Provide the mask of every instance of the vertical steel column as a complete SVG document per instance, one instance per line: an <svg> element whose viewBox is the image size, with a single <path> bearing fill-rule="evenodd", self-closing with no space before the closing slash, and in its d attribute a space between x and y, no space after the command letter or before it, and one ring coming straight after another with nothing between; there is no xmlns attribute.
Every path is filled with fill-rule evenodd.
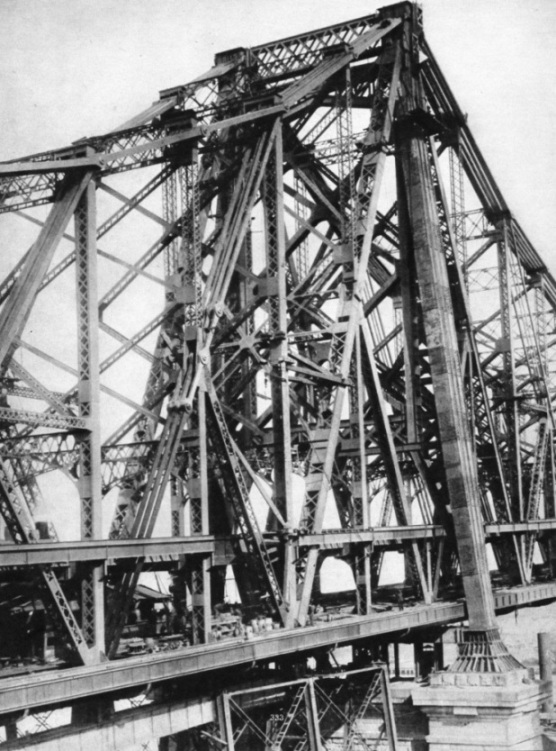
<svg viewBox="0 0 556 751"><path fill-rule="evenodd" d="M475 457L467 419L458 345L445 258L443 254L440 230L427 158L425 141L423 137L410 136L401 146L401 155L409 199L416 263L421 294L424 323L430 362L446 476L447 486L458 543L460 562L468 606L470 627L478 630L495 628L494 604L491 587L482 527L481 502Z"/></svg>
<svg viewBox="0 0 556 751"><path fill-rule="evenodd" d="M78 371L79 375L78 394L80 416L89 421L89 431L80 442L80 467L79 490L81 501L81 539L102 539L102 493L100 419L100 387L98 337L98 316L95 183L91 181L84 190L75 211L76 263L76 276L78 327ZM93 566L83 579L82 586L81 617L83 634L92 653L98 658L104 651L104 593L102 580L103 564Z"/></svg>
<svg viewBox="0 0 556 751"><path fill-rule="evenodd" d="M163 183L162 187L163 211L163 217L166 223L170 226L174 224L177 218L177 180L176 173L172 172ZM165 275L167 279L176 272L178 265L178 239L176 237L169 243L164 252L164 263Z"/></svg>
<svg viewBox="0 0 556 751"><path fill-rule="evenodd" d="M388 669L386 666L381 669L380 678L381 690L385 723L386 727L389 751L397 751L398 747L397 736L397 731L393 704L388 674Z"/></svg>
<svg viewBox="0 0 556 751"><path fill-rule="evenodd" d="M235 751L235 746L231 711L230 704L230 696L226 693L222 693L216 700L220 736L225 739L222 745L227 751Z"/></svg>
<svg viewBox="0 0 556 751"><path fill-rule="evenodd" d="M406 47L409 51L402 75L403 91L403 114L398 130L398 158L401 163L422 305L423 320L430 364L448 493L458 545L460 563L471 629L482 631L496 629L496 619L485 546L477 468L467 416L458 343L446 261L443 248L440 224L427 152L427 136L409 114L423 101L422 87L418 78L417 21L411 17L405 24Z"/></svg>
<svg viewBox="0 0 556 751"><path fill-rule="evenodd" d="M512 302L513 295L510 268L509 232L506 220L502 220L501 237L497 245L498 257L501 334L498 347L502 355L502 378L504 385L506 442L507 474L510 480L510 491L513 519L521 521L524 517L524 505L519 424L519 407L517 390L515 360L515 349Z"/></svg>
<svg viewBox="0 0 556 751"><path fill-rule="evenodd" d="M267 271L266 283L268 296L270 348L270 380L272 404L272 420L274 439L274 499L277 507L285 519L289 527L293 527L292 461L288 364L286 264L283 193L283 155L282 130L279 123L275 130L274 144L268 162L263 184L266 231ZM296 573L294 560L298 557L293 540L287 539L284 550L283 597L289 608L285 617L285 625L291 628L296 610Z"/></svg>
<svg viewBox="0 0 556 751"><path fill-rule="evenodd" d="M303 230L304 224L307 220L307 209L306 205L307 197L307 189L305 184L296 173L294 177L295 205L295 212L297 216L296 223L296 229L298 233ZM295 254L295 264L297 279L297 283L306 279L309 268L309 246L307 235L298 245Z"/></svg>
<svg viewBox="0 0 556 751"><path fill-rule="evenodd" d="M466 224L464 174L463 168L457 152L459 146L455 146L449 149L450 184L451 206L451 221L455 247L464 276L465 285L468 290L469 284L468 278L467 257L467 247Z"/></svg>
<svg viewBox="0 0 556 751"><path fill-rule="evenodd" d="M190 157L190 163L180 168L180 180L182 227L181 263L183 267L182 294L184 317L184 350L182 367L186 377L190 379L202 338L201 324L203 312L201 278L201 242L198 149L193 147ZM189 523L191 535L205 535L209 533L208 512L208 464L207 460L205 390L200 388L197 395L197 411L189 414L188 428L198 428L198 449L190 452L188 489L189 501ZM211 630L211 608L210 559L199 556L188 561L189 585L192 603L192 637L195 644L207 641ZM178 267L181 261L175 261Z"/></svg>
<svg viewBox="0 0 556 751"><path fill-rule="evenodd" d="M315 690L315 683L314 679L308 679L305 687L306 697L305 697L307 716L307 726L309 746L310 751L322 751L319 716Z"/></svg>
<svg viewBox="0 0 556 751"><path fill-rule="evenodd" d="M543 490L544 500L544 513L546 518L553 518L555 513L555 474L554 435L555 429L553 413L551 406L551 394L552 390L550 360L550 324L553 320L553 313L546 297L545 279L543 275L538 274L533 279L535 307L534 308L539 351L540 369L543 380L541 387L541 396L545 397L547 405L548 424L551 429L547 448L544 472ZM547 549L551 546L548 540L545 545Z"/></svg>
<svg viewBox="0 0 556 751"><path fill-rule="evenodd" d="M403 189L403 175L399 161L397 159L396 172L398 191L398 212L400 259L398 271L400 282L402 305L401 315L402 319L402 329L405 382L405 408L406 434L408 442L417 441L419 431L421 427L422 388L421 379L421 364L419 360L419 337L416 272L407 203Z"/></svg>
<svg viewBox="0 0 556 751"><path fill-rule="evenodd" d="M191 535L209 535L208 494L208 467L206 421L206 391L202 385L197 394L198 411L199 450L197 478L195 482L197 489L194 495L190 494ZM189 565L189 583L192 601L192 631L193 643L207 642L211 631L211 598L210 559L206 557L190 558Z"/></svg>
<svg viewBox="0 0 556 751"><path fill-rule="evenodd" d="M18 732L17 721L15 717L11 716L5 719L5 724L4 724L6 736L6 742L12 741L16 741L18 738Z"/></svg>
<svg viewBox="0 0 556 751"><path fill-rule="evenodd" d="M257 381L253 374L252 363L247 355L241 365L241 379L243 394L243 414L249 421L254 422L257 418ZM246 269L253 273L253 231L250 223L246 230L244 242L237 262ZM240 310L248 309L253 303L253 288L246 277L239 275L238 284L238 298ZM243 323L246 334L250 337L255 335L255 323L253 317L248 317ZM252 439L247 431L243 431L241 446L242 450L247 451L251 447Z"/></svg>
<svg viewBox="0 0 556 751"><path fill-rule="evenodd" d="M180 287L176 299L183 304L184 341L182 367L186 371L191 369L196 354L199 335L199 328L202 317L202 293L200 277L201 253L200 208L198 156L198 149L192 150L190 163L181 166L179 170L181 229L181 252L175 256L173 272Z"/></svg>
<svg viewBox="0 0 556 751"><path fill-rule="evenodd" d="M535 302L536 326L539 344L541 366L544 378L544 388L547 398L547 412L552 429L549 438L546 453L542 493L544 497L544 514L546 518L554 518L556 511L556 459L554 443L554 437L555 433L552 414L551 397L553 391L551 361L551 351L550 334L554 327L554 312L548 302L544 275L538 274L533 279ZM539 542L552 576L554 576L555 542L553 536L549 536L544 540Z"/></svg>
<svg viewBox="0 0 556 751"><path fill-rule="evenodd" d="M345 288L350 288L354 281L356 209L354 205L355 190L355 173L351 159L352 141L352 84L350 67L345 72L343 81L344 89L337 92L336 109L337 119L339 202L342 235L341 242L342 282ZM351 525L357 527L368 526L368 512L367 501L365 439L363 415L364 394L362 380L361 345L359 331L355 339L355 355L351 367L352 384L348 387L350 406L350 438L358 443L359 452L351 458L352 469L351 502L346 521ZM358 601L357 606L360 613L370 613L370 566L369 547L365 546L356 553L353 563ZM333 348L331 348L331 360L333 356Z"/></svg>
<svg viewBox="0 0 556 751"><path fill-rule="evenodd" d="M396 679L400 678L401 673L400 672L400 662L399 645L398 641L393 643L394 661L394 676Z"/></svg>
<svg viewBox="0 0 556 751"><path fill-rule="evenodd" d="M355 344L355 364L356 372L355 385L351 387L356 399L352 399L352 407L351 422L352 436L357 438L359 443L359 456L354 460L352 489L356 526L361 526L366 529L370 526L365 428L364 419L365 394L362 371L362 352L361 337L357 336ZM355 557L355 578L358 600L358 612L362 614L369 614L371 610L372 593L371 578L371 545L363 545L357 551Z"/></svg>

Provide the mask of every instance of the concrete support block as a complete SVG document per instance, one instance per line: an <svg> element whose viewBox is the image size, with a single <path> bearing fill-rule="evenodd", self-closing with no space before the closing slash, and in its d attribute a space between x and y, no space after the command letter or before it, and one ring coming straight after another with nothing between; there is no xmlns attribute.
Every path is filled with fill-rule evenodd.
<svg viewBox="0 0 556 751"><path fill-rule="evenodd" d="M431 686L414 688L412 695L414 705L420 707L429 719L429 733L427 737L430 751L539 751L543 750L539 708L547 693L545 684L530 680L526 670L517 670L506 673L436 673L431 676Z"/></svg>

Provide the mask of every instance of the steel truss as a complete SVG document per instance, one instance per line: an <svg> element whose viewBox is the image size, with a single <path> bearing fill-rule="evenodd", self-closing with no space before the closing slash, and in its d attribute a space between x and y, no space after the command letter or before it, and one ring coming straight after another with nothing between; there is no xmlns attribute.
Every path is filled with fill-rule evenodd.
<svg viewBox="0 0 556 751"><path fill-rule="evenodd" d="M210 644L231 576L241 604L240 633L256 619L290 631L314 622L325 599L318 582L329 557L347 563L345 603L355 616L371 616L384 595L383 578L394 551L402 555L403 600L431 605L464 589L471 628L495 637L491 564L498 586L531 585L554 577L554 401L556 382L556 282L506 204L424 37L418 7L402 2L352 22L255 48L219 53L213 68L190 83L161 93L158 102L114 132L80 141L71 147L0 164L0 211L6 224L23 217L37 233L31 246L14 254L12 269L1 282L0 509L10 542L23 546L27 562L5 550L0 577L18 576L40 593L65 660L90 665L118 655L142 572L156 565L174 576L174 605L189 612L192 645ZM64 559L47 548L58 541L51 515L61 498L81 517L80 541ZM181 547L157 556L150 541L158 526ZM485 525L493 558L487 560Z"/></svg>
<svg viewBox="0 0 556 751"><path fill-rule="evenodd" d="M229 751L265 749L291 749L297 751L313 751L326 748L337 748L343 751L369 751L380 748L397 749L397 743L394 715L389 690L389 678L383 665L345 672L339 675L323 675L222 694L219 700L219 737Z"/></svg>

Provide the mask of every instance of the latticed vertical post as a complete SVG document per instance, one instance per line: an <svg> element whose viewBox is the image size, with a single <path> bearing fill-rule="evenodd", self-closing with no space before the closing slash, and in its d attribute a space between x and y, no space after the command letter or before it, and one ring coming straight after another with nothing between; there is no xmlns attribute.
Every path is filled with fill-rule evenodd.
<svg viewBox="0 0 556 751"><path fill-rule="evenodd" d="M274 144L268 161L263 183L266 236L267 268L266 289L268 297L270 348L270 378L274 442L274 487L275 503L289 525L293 526L292 466L288 363L286 291L286 267L283 192L283 152L281 122L275 125ZM296 598L295 561L296 556L293 543L287 540L284 558L283 591L284 600L292 605ZM290 606L290 616L293 617L293 610ZM292 625L286 616L287 625Z"/></svg>
<svg viewBox="0 0 556 751"><path fill-rule="evenodd" d="M303 223L307 217L307 209L305 203L307 199L307 190L305 185L296 173L294 178L295 202L295 210L297 217L296 223L298 232L303 230ZM309 250L307 236L298 245L295 255L296 267L298 280L302 280L306 278L309 267Z"/></svg>
<svg viewBox="0 0 556 751"><path fill-rule="evenodd" d="M353 281L354 245L354 216L352 202L355 191L355 175L352 162L352 90L350 69L347 67L342 83L344 88L337 93L336 107L337 115L338 162L339 198L341 221L341 242L343 269L343 280L346 285Z"/></svg>
<svg viewBox="0 0 556 751"><path fill-rule="evenodd" d="M497 246L499 283L501 334L498 344L498 348L502 356L502 372L505 406L504 410L507 453L507 475L510 479L510 491L513 519L523 520L524 509L519 422L519 408L516 379L514 328L514 314L512 300L513 295L509 238L509 229L506 220L502 219L499 226L501 235Z"/></svg>
<svg viewBox="0 0 556 751"><path fill-rule="evenodd" d="M347 68L342 83L344 88L337 93L336 107L337 117L339 197L341 220L341 255L338 260L342 263L342 280L344 284L346 297L350 295L354 280L355 258L355 210L353 204L355 193L355 174L352 161L352 87L350 69ZM351 376L352 384L349 389L350 409L350 438L355 441L364 440L364 431L362 423L362 417L359 413L361 381L361 355L360 348L356 348L357 354L353 362ZM363 526L362 489L361 475L363 459L359 445L358 450L351 460L352 470L352 507L349 513L350 518L348 522L350 526ZM332 363L337 352L332 347L331 358Z"/></svg>
<svg viewBox="0 0 556 751"><path fill-rule="evenodd" d="M196 477L191 479L189 485L191 516L191 534L209 534L208 501L208 465L206 423L206 392L202 387L197 395L198 407L198 419L199 439L198 460L197 469L195 473ZM206 557L191 558L189 566L189 583L192 602L192 635L194 643L199 643L207 641L211 628L211 600L210 559ZM193 484L196 488L195 498L190 490Z"/></svg>
<svg viewBox="0 0 556 751"><path fill-rule="evenodd" d="M183 307L183 367L185 372L191 369L197 349L201 316L200 257L201 248L200 243L199 214L200 210L199 201L197 150L194 149L190 163L180 167L179 175L182 225L181 230L181 252L174 262L174 274L178 275L181 288L179 294ZM187 490L189 498L189 524L191 534L203 534L202 504L199 481L199 452L193 449L188 456L188 477ZM183 533L184 523L183 516L183 507L172 509L172 523L176 534ZM189 419L189 428L198 426L198 416L192 413Z"/></svg>
<svg viewBox="0 0 556 751"><path fill-rule="evenodd" d="M201 340L202 310L201 265L201 241L198 149L193 147L187 163L179 168L179 178L182 222L181 229L181 247L179 255L175 260L175 272L180 274L181 289L178 294L183 307L183 369L186 374L192 370ZM197 396L197 409L189 414L188 429L198 429L198 446L189 450L186 487L189 504L189 531L191 535L205 535L209 533L208 518L208 492L205 393L201 388ZM189 561L187 574L191 598L191 618L193 643L207 642L211 627L209 558L196 556ZM183 507L180 503L180 508L172 507L173 525L176 531L184 528Z"/></svg>
<svg viewBox="0 0 556 751"><path fill-rule="evenodd" d="M87 419L89 428L80 442L80 465L79 490L81 501L81 539L102 539L102 509L101 450L99 402L100 386L98 340L98 311L96 245L96 219L95 184L91 181L85 189L80 199L75 212L77 313L78 317L78 370L79 376L78 395L80 416ZM82 584L81 618L84 637L93 654L104 652L104 595L102 579L103 565L95 565L84 576Z"/></svg>
<svg viewBox="0 0 556 751"><path fill-rule="evenodd" d="M534 279L536 323L538 334L541 360L547 392L549 398L553 391L553 369L551 361L551 355L554 349L550 342L550 334L554 332L555 326L555 318L554 313L547 301L544 278L539 274ZM549 428L552 432L548 442L544 480L545 518L554 518L556 511L556 457L554 447L554 431L555 427L549 419ZM552 538L548 538L546 545L549 559L553 558L554 543Z"/></svg>
<svg viewBox="0 0 556 751"><path fill-rule="evenodd" d="M340 233L340 241L335 251L336 255L336 262L342 266L342 293L346 300L351 300L353 293L355 266L354 208L352 204L355 191L354 174L351 156L352 142L352 124L351 77L349 67L345 73L336 96L338 155L338 186L339 207L341 220ZM329 357L331 371L337 372L340 368L345 340L345 331L332 338Z"/></svg>
<svg viewBox="0 0 556 751"><path fill-rule="evenodd" d="M463 270L466 288L468 288L467 253L466 219L465 206L465 196L464 173L463 168L455 148L450 148L449 153L450 183L451 211L451 220L456 249L460 264Z"/></svg>
<svg viewBox="0 0 556 751"><path fill-rule="evenodd" d="M179 322L175 322L175 315L170 314L163 325L160 337L160 342L168 353L167 359L173 361L171 366L169 362L164 362L163 367L177 369L179 362L179 346L183 335L175 336L180 329ZM184 499L182 489L182 480L173 473L170 479L171 509L171 532L173 536L184 535L183 509L184 505ZM162 200L163 218L170 225L174 224L178 217L178 193L177 188L178 176L175 170L168 177L162 185ZM179 237L175 236L165 249L164 254L164 268L166 281L179 287L181 281L179 271ZM175 302L176 291L166 289L166 298L169 303ZM155 372L151 371L153 386L155 386L157 379Z"/></svg>
<svg viewBox="0 0 556 751"><path fill-rule="evenodd" d="M163 218L170 226L177 220L177 179L176 172L172 172L164 182L162 187L163 211ZM178 239L174 238L168 245L164 253L164 265L165 275L167 278L176 273L178 264Z"/></svg>
<svg viewBox="0 0 556 751"><path fill-rule="evenodd" d="M423 397L421 376L422 366L419 354L420 345L418 300L415 264L408 212L407 198L405 194L404 181L399 158L396 165L398 200L398 213L400 256L399 270L401 297L395 323L399 320L402 325L400 336L403 342L403 349L405 380L405 428L408 441L415 441L422 428L421 410Z"/></svg>
<svg viewBox="0 0 556 751"><path fill-rule="evenodd" d="M539 273L532 276L531 282L534 292L534 301L532 305L534 313L534 321L537 334L541 367L546 380L546 384L550 388L549 330L549 326L551 318L551 313L546 296L546 292L543 278Z"/></svg>
<svg viewBox="0 0 556 751"><path fill-rule="evenodd" d="M243 394L244 413L248 420L255 421L257 417L257 381L252 376L251 360L246 357L241 367L241 379ZM246 230L245 237L239 257L239 262L246 269L253 271L253 231L250 223ZM253 302L253 290L247 279L240 277L238 285L238 294L240 309L247 309ZM248 317L244 323L246 335L250 337L255 335L255 326L253 317ZM247 451L250 447L250 442L247 434L243 437L242 448Z"/></svg>
<svg viewBox="0 0 556 751"><path fill-rule="evenodd" d="M353 471L352 487L354 526L367 529L370 525L365 431L364 414L365 395L362 372L362 362L361 339L357 336L355 352L355 367L354 382L351 388L351 437L356 439L358 443L357 449L358 454L353 460ZM370 545L363 545L357 552L355 559L355 578L358 602L358 613L367 614L371 612L371 549Z"/></svg>
<svg viewBox="0 0 556 751"><path fill-rule="evenodd" d="M170 481L171 505L171 531L173 536L184 534L183 509L184 503L181 480L173 474ZM163 213L163 218L171 226L177 219L177 172L172 172L162 185ZM176 235L164 250L164 265L165 277L167 281L173 280L178 272L179 248L179 240ZM167 290L166 296L169 302L174 298L174 292Z"/></svg>
<svg viewBox="0 0 556 751"><path fill-rule="evenodd" d="M545 512L546 518L554 518L556 511L556 453L554 445L554 433L553 429L549 437L546 458L546 465L544 475L544 485L543 489L545 502ZM556 576L556 542L551 535L544 542L543 546L546 557L548 561L549 570L552 576Z"/></svg>

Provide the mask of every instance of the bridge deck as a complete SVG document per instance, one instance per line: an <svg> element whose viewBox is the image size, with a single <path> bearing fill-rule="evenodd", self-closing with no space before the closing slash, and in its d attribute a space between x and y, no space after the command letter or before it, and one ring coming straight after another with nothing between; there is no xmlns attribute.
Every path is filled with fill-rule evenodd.
<svg viewBox="0 0 556 751"><path fill-rule="evenodd" d="M355 642L362 639L424 627L445 625L466 619L465 602L461 600L422 605L364 616L349 616L344 619L302 628L278 630L246 640L237 640L188 648L170 653L137 656L92 666L49 671L33 676L26 675L0 681L0 710L2 714L40 707L68 704L80 698L104 694L233 666L272 659L289 654ZM556 598L556 583L549 582L525 587L501 590L495 593L496 609L501 610Z"/></svg>

